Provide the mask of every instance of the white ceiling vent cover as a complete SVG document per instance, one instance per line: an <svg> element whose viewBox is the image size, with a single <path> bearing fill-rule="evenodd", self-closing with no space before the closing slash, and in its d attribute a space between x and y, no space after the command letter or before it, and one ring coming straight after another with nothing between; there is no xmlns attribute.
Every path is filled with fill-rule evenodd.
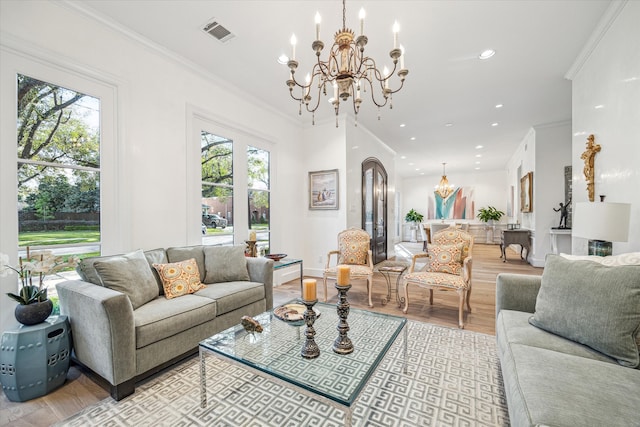
<svg viewBox="0 0 640 427"><path fill-rule="evenodd" d="M224 27L218 22L214 20L204 26L203 31L204 31L218 40L222 42L226 42L236 36L229 31L229 30Z"/></svg>

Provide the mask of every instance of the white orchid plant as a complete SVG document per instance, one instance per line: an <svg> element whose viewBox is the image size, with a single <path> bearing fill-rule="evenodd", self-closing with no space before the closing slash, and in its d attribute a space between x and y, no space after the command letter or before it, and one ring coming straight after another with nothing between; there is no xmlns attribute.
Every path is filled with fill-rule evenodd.
<svg viewBox="0 0 640 427"><path fill-rule="evenodd" d="M42 302L47 300L47 289L44 284L44 280L47 275L56 274L65 269L76 266L79 262L79 258L75 256L69 256L66 260L61 256L54 255L52 251L47 250L43 251L30 251L28 246L27 249L26 258L19 257L19 267L14 267L9 264L9 256L0 252L0 277L5 277L11 274L15 273L19 276L21 286L18 294L11 293L7 293L8 296L22 305L27 305L38 302ZM33 284L35 279L37 284Z"/></svg>

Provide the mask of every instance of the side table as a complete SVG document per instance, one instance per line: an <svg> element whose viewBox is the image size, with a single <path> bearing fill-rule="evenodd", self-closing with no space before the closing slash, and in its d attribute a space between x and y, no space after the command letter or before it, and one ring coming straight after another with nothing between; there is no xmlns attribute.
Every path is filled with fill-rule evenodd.
<svg viewBox="0 0 640 427"><path fill-rule="evenodd" d="M65 382L70 363L70 327L66 316L51 316L44 322L36 325L28 326L23 325L13 330L4 331L0 343L0 383L8 399L12 401L21 402L45 395L60 386Z"/></svg>
<svg viewBox="0 0 640 427"><path fill-rule="evenodd" d="M408 267L408 263L401 261L393 261L385 260L375 266L375 271L381 273L385 279L387 284L387 296L382 298L382 304L385 305L391 300L392 289L391 282L391 275L396 275L396 288L395 286L396 300L400 308L404 302L404 298L400 298L398 291L400 280L402 276Z"/></svg>

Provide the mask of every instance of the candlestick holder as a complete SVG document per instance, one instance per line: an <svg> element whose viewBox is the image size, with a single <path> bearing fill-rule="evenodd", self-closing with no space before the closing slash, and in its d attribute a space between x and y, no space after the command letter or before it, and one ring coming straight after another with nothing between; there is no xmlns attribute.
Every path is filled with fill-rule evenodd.
<svg viewBox="0 0 640 427"><path fill-rule="evenodd" d="M354 348L352 340L346 335L350 328L347 322L350 306L347 300L347 293L351 286L352 285L338 285L337 282L335 286L338 291L339 296L337 306L337 313L340 319L339 323L336 329L338 330L339 334L333 345L333 352L340 354L349 354L353 352Z"/></svg>
<svg viewBox="0 0 640 427"><path fill-rule="evenodd" d="M306 326L305 335L306 339L301 349L301 356L307 359L317 358L320 354L319 348L314 339L316 333L313 325L316 319L316 314L312 307L319 301L316 299L312 301L306 301L301 299L300 302L306 306L306 309L303 315Z"/></svg>

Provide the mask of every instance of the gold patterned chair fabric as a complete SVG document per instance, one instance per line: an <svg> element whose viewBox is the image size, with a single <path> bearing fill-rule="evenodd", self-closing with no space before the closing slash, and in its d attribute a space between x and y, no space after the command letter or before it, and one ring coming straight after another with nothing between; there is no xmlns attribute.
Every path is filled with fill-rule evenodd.
<svg viewBox="0 0 640 427"><path fill-rule="evenodd" d="M465 299L469 313L471 310L470 304L472 263L473 236L466 232L454 227L449 227L432 235L432 244L429 244L429 253L420 253L413 256L412 262L406 274L402 279L401 290L404 295L405 305L402 312L407 313L409 304L408 291L409 285L414 285L423 288L429 289L429 303L433 305L433 290L437 288L455 290L459 297L459 327L464 328L463 316ZM426 265L420 270L416 271L416 262L422 258L427 258Z"/></svg>
<svg viewBox="0 0 640 427"><path fill-rule="evenodd" d="M372 252L370 249L370 236L366 231L356 228L351 228L341 231L338 235L338 250L330 251L327 256L327 260L323 275L324 293L324 301L327 302L327 279L337 279L337 269L339 265L346 265L350 267L350 279L365 279L367 282L367 289L369 301L369 306L373 307L371 300L371 293L373 278L373 273ZM331 266L332 255L335 255L335 264Z"/></svg>

